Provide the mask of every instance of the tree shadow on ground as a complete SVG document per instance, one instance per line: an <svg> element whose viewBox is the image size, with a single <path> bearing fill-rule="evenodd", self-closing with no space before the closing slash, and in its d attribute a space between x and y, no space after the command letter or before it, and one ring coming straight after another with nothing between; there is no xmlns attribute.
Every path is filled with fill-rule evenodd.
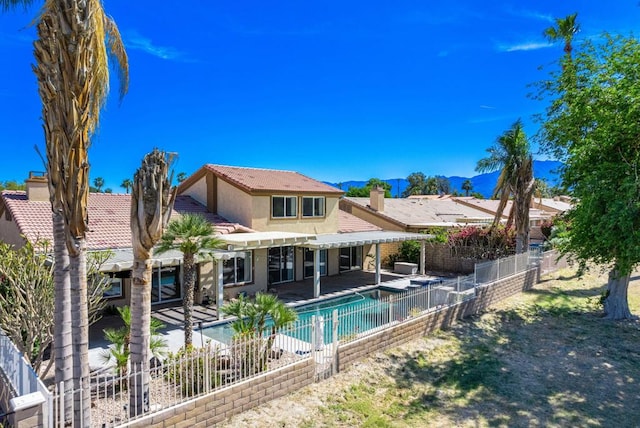
<svg viewBox="0 0 640 428"><path fill-rule="evenodd" d="M410 390L415 398L408 403L404 415L405 422L420 420L430 411L434 410L461 424L481 419L490 426L640 426L640 413L637 409L640 391L636 384L640 379L640 332L639 323L606 323L590 312L573 313L561 306L556 310L542 311L533 304L530 309L497 311L461 321L448 332L441 333L445 339L444 344L431 349L391 354L395 361L389 372L399 390Z"/></svg>

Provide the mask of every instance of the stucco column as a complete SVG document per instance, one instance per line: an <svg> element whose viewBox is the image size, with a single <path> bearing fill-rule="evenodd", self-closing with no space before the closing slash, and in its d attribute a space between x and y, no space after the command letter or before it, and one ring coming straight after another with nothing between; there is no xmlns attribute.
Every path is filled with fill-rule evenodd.
<svg viewBox="0 0 640 428"><path fill-rule="evenodd" d="M223 320L224 316L221 310L223 303L223 274L222 261L214 259L215 267L214 269L217 274L216 276L217 278L216 285L217 289L216 306L218 320Z"/></svg>
<svg viewBox="0 0 640 428"><path fill-rule="evenodd" d="M314 252L314 297L317 297L316 298L320 296L320 249L315 249Z"/></svg>
<svg viewBox="0 0 640 428"><path fill-rule="evenodd" d="M424 276L426 271L426 266L425 268L426 260L426 244L424 240L422 242L421 240L420 259L420 274Z"/></svg>
<svg viewBox="0 0 640 428"><path fill-rule="evenodd" d="M378 285L381 283L381 253L380 244L376 242L375 247L375 284Z"/></svg>

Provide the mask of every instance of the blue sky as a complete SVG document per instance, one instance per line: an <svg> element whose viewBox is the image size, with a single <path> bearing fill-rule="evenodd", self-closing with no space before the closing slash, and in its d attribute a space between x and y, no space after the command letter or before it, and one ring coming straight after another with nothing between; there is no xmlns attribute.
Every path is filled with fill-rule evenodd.
<svg viewBox="0 0 640 428"><path fill-rule="evenodd" d="M545 77L551 63L562 54L562 45L550 46L541 33L556 18L578 11L582 30L576 39L595 37L603 31L628 34L640 26L640 8L637 1L600 2L588 1L392 1L221 1L195 0L182 3L120 0L104 0L105 10L116 20L125 42L130 62L130 91L120 104L117 99L118 81L112 79L112 92L90 150L91 178L101 176L116 193L124 191L118 185L136 171L143 156L155 147L178 153L175 171L190 174L206 163L294 170L318 179L332 182L405 177L418 170L428 175L473 176L477 160L517 118L522 118L530 135L538 130L530 116L543 110L544 104L527 98L528 85ZM36 80L31 70L34 29L28 26L37 13L37 8L0 13L0 143L3 155L0 180L24 180L30 170L43 171L42 163L33 146L45 153Z"/></svg>

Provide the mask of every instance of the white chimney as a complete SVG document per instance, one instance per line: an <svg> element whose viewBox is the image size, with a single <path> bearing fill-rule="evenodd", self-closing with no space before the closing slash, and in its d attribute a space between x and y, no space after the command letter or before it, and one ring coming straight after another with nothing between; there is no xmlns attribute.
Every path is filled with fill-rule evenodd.
<svg viewBox="0 0 640 428"><path fill-rule="evenodd" d="M374 210L380 212L384 212L384 204L385 192L383 188L379 186L376 186L370 189L370 207Z"/></svg>
<svg viewBox="0 0 640 428"><path fill-rule="evenodd" d="M26 187L26 192L28 200L33 201L50 201L49 194L48 179L46 173L40 173L31 171L29 174L29 178L25 181Z"/></svg>

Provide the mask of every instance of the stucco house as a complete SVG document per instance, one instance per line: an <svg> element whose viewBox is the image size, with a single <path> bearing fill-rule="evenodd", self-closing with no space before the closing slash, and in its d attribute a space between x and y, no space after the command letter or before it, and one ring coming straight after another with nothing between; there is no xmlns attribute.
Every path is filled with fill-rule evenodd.
<svg viewBox="0 0 640 428"><path fill-rule="evenodd" d="M376 270L376 282L380 281L380 258L375 256L380 244L412 239L427 239L425 235L388 231L340 210L338 206L342 191L296 172L215 165L206 165L180 184L172 218L188 213L199 213L206 217L227 247L199 257L197 275L200 292L196 300L214 302L219 305L241 293L254 294L284 283L313 278L314 296L319 297L321 277L361 269ZM112 287L105 295L113 305L123 305L129 302L133 258L130 225L130 194L90 193L89 198L89 231L87 235L88 251L111 250L112 256L101 269L112 278ZM3 191L0 195L0 240L18 246L41 239L52 241L52 222L47 179L44 175L31 174L26 181L26 191ZM152 305L182 300L182 253L175 251L153 256Z"/></svg>
<svg viewBox="0 0 640 428"><path fill-rule="evenodd" d="M266 290L280 284L314 278L314 296L320 296L320 278L369 267L375 270L378 283L380 271L380 245L387 243L413 239L426 240L427 236L384 229L340 210L339 206L343 191L294 171L253 168L206 164L178 186L178 194L190 197L220 216L247 226L257 232L222 236L229 251L244 252L243 267L244 274L253 273L242 282L224 284L224 298L232 297L241 292L253 293Z"/></svg>

